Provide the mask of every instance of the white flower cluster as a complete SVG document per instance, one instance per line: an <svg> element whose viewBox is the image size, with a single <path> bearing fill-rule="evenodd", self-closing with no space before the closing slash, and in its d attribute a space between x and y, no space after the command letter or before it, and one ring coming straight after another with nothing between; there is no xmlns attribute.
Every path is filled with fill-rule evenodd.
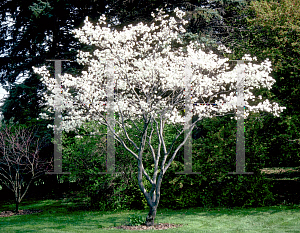
<svg viewBox="0 0 300 233"><path fill-rule="evenodd" d="M69 131L80 125L86 120L103 121L102 113L107 111L107 90L112 83L107 83L108 75L113 75L115 80L113 84L115 88L115 103L113 108L116 112L121 111L133 118L139 118L143 116L158 116L162 115L170 122L184 122L185 118L181 116L179 108L184 106L185 72L185 66L187 58L191 61L192 77L192 102L197 104L193 105L193 114L206 117L211 117L218 113L235 112L237 101L235 94L237 78L241 68L237 66L233 71L227 71L228 65L228 59L219 57L211 52L206 53L200 49L203 45L196 42L190 42L185 52L181 47L172 46L173 41L181 42L179 35L185 32L184 26L187 22L182 18L186 13L176 8L176 18L167 16L161 9L156 15L152 14L156 21L149 26L145 24L129 25L121 31L105 26L105 15L102 16L96 26L86 19L82 28L74 30L75 36L83 43L96 46L96 50L92 53L79 51L78 56L78 63L86 65L87 69L78 78L66 73L61 78L62 89L50 75L46 67L34 68L35 72L41 75L48 89L52 94L44 96L53 110L59 106L55 102L55 95L60 95L62 99L61 109L68 113L63 118L62 126L64 130ZM267 60L259 65L248 62L244 65L246 118L250 111L263 111L272 112L276 116L285 109L275 103L271 103L267 99L255 106L249 106L248 100L256 99L250 89L264 87L271 89L275 81L270 75L271 69L271 62ZM107 61L113 61L114 65L113 69L108 72ZM258 59L245 55L242 59L251 61ZM76 95L69 92L71 87L76 91ZM219 98L213 103L209 100L216 98L219 93ZM224 92L227 85L229 84L229 92ZM219 48L229 52L223 45ZM200 103L209 102L210 105Z"/></svg>

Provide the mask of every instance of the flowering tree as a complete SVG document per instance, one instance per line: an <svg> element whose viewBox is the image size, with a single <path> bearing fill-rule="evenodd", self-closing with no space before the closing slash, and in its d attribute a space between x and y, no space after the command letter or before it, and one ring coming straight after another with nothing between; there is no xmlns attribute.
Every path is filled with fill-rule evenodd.
<svg viewBox="0 0 300 233"><path fill-rule="evenodd" d="M18 212L20 203L27 192L32 181L45 173L49 167L49 171L51 167L51 162L42 161L39 157L39 145L38 141L34 140L32 132L28 129L19 127L14 129L14 128L10 126L6 126L1 129L0 134L0 182L4 185L8 187L14 193L16 206L16 212Z"/></svg>
<svg viewBox="0 0 300 233"><path fill-rule="evenodd" d="M104 14L95 26L86 19L82 28L74 31L75 36L83 43L94 46L95 50L91 52L79 51L78 63L87 65L87 70L83 71L81 77L74 77L68 74L61 76L61 89L54 80L45 66L33 70L41 75L51 94L44 95L48 102L49 109L53 111L55 95L59 95L63 102L62 109L65 114L62 118L62 129L66 131L74 130L85 122L92 119L107 126L124 148L131 153L137 161L138 167L138 181L139 187L145 197L150 208L145 224L149 226L153 225L160 198L160 189L163 177L179 150L184 144L198 121L206 117L222 116L236 110L237 102L235 92L236 74L239 67L232 68L226 63L228 59L219 57L211 52L207 53L202 51L202 45L195 41L187 44L179 36L186 32L183 26L188 22L182 18L185 13L175 8L176 17L171 17L161 10L156 14L152 14L154 19L149 26L141 23L134 26L129 25L122 30L118 30L106 25ZM267 60L260 64L249 63L245 65L245 104L246 108L245 117L251 112L266 111L278 116L283 109L276 103L271 103L267 99L254 106L255 97L250 90L262 87L270 89L275 81L270 75L271 69L271 63ZM183 141L178 147L173 149L174 142L186 129L178 131L171 145L166 145L163 132L165 124L183 123L185 119L182 113L184 107L185 67L188 59L191 63L192 76L191 81L192 88L191 92L192 114L198 116L198 120L191 124ZM106 93L106 87L114 84L107 82L106 65L109 61L114 63L115 87L115 105L105 104L109 97ZM153 158L154 168L152 174L146 172L143 165L143 155L146 145L150 148ZM111 108L120 116L115 122L122 129L116 132L105 114ZM127 132L128 122L132 122L140 133L139 143L135 143ZM154 149L151 144L153 131L158 137L158 147ZM151 183L151 190L147 191L143 183L143 175ZM143 120L143 128L139 129L135 124L135 120ZM246 56L242 59L252 61L252 57ZM69 92L70 88L76 90L76 94ZM220 47L220 51L226 51L225 47ZM129 149L129 145L133 146L134 150Z"/></svg>

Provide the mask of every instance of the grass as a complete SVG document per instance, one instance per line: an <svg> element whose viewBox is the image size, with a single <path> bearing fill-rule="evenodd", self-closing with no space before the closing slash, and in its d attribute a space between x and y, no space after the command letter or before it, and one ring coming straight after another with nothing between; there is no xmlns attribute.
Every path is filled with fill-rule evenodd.
<svg viewBox="0 0 300 233"><path fill-rule="evenodd" d="M163 230L158 232L190 233L197 232L214 232L219 233L234 232L263 232L265 233L300 232L300 205L296 205L286 206L281 205L277 206L254 208L194 208L178 210L159 209L154 223L163 223L184 224L179 228ZM66 198L58 200L23 200L19 209L43 209L41 213L0 218L0 232L10 233L21 232L41 232L46 233L51 232L60 233L95 232L100 233L129 232L129 231L117 229L107 229L110 227L122 225L128 221L128 217L133 214L139 214L145 218L148 210L107 211L100 211L82 210L82 206L86 203L84 199L76 198L69 199ZM264 169L265 175L272 179L280 179L284 178L297 179L299 176L300 167L295 168L286 168ZM14 209L14 204L4 202L0 204L0 212ZM153 232L156 230L147 230L147 232ZM133 231L138 233L143 231Z"/></svg>
<svg viewBox="0 0 300 233"><path fill-rule="evenodd" d="M271 206L273 207L249 208L245 209L239 208L230 209L222 208L194 208L179 210L158 209L157 217L155 222L179 224L185 224L181 228L162 230L158 232L175 232L179 233L208 232L248 232L280 233L285 232L300 232L300 215L299 206ZM0 218L0 226L1 232L9 233L12 232L41 232L45 233L52 232L58 233L97 232L97 233L130 232L129 231L117 229L107 229L108 227L121 225L125 223L131 214L136 213L146 216L148 210L108 211L96 211L78 210L78 206L75 202L65 198L60 200L53 200L25 201L21 203L20 209L43 209L41 213ZM15 205L8 203L3 203L0 206L0 212L13 209ZM147 230L147 232L153 232L156 230ZM146 232L144 231L133 231L136 232Z"/></svg>

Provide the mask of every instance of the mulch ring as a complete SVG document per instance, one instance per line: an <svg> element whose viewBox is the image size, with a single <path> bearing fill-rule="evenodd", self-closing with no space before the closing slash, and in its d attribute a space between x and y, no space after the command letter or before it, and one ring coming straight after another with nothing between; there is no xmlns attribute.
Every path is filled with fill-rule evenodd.
<svg viewBox="0 0 300 233"><path fill-rule="evenodd" d="M158 230L162 230L171 228L175 228L183 226L183 224L178 224L162 223L158 223L160 224L156 224L153 226L147 226L143 225L135 226L128 226L124 225L115 227L109 227L112 228L118 229L131 230L149 230L153 229Z"/></svg>
<svg viewBox="0 0 300 233"><path fill-rule="evenodd" d="M44 210L25 209L27 210L20 210L18 211L20 212L16 213L12 211L4 211L0 213L0 217L8 217L18 215L25 215L37 213L40 213Z"/></svg>

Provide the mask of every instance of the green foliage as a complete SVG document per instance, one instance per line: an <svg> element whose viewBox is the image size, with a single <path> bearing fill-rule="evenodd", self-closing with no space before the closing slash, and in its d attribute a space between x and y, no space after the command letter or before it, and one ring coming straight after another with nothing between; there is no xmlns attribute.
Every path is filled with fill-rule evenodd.
<svg viewBox="0 0 300 233"><path fill-rule="evenodd" d="M129 217L127 225L130 226L136 226L141 225L145 223L145 218L139 214L133 214Z"/></svg>
<svg viewBox="0 0 300 233"><path fill-rule="evenodd" d="M203 128L208 131L206 137L201 137L193 141L193 172L201 172L201 174L191 174L183 175L175 174L175 172L183 171L183 150L179 153L179 157L173 163L165 175L162 185L162 194L160 203L161 207L173 208L177 209L198 206L212 207L215 206L224 206L228 207L239 206L264 206L275 201L270 190L272 184L265 179L260 173L259 169L263 167L268 145L263 138L264 136L261 132L262 123L257 116L252 115L252 118L245 121L246 155L246 171L254 172L254 175L228 175L228 172L235 172L236 140L236 121L232 120L228 117L218 117L210 119L205 119L198 124L199 128Z"/></svg>
<svg viewBox="0 0 300 233"><path fill-rule="evenodd" d="M229 47L233 50L233 54L229 57L232 59L240 59L244 53L248 53L257 57L259 61L269 58L273 65L273 70L272 75L276 81L271 90L264 92L264 96L269 96L269 99L273 100L288 108L282 113L280 118L276 118L267 114L261 118L263 126L261 131L264 135L263 139L268 143L268 156L265 161L265 165L270 167L275 166L296 166L300 163L299 145L292 140L300 138L299 127L299 121L300 107L298 99L299 93L299 72L300 45L299 41L300 35L300 5L299 0L292 0L268 1L260 0L258 1L253 1L246 7L239 12L241 18L240 23L244 24L244 31L233 33L234 43Z"/></svg>
<svg viewBox="0 0 300 233"><path fill-rule="evenodd" d="M271 184L259 173L259 169L263 167L265 159L268 158L267 150L269 145L262 130L263 123L257 114L252 114L249 119L245 121L246 155L246 171L254 172L254 175L227 175L235 170L236 128L236 121L226 117L218 117L210 119L204 119L197 123L197 128L193 134L199 138L193 140L193 171L202 173L198 175L180 175L175 173L183 170L184 156L182 147L164 176L161 189L161 197L160 204L161 208L173 208L178 209L199 206L264 206L274 201L270 190ZM96 173L105 171L105 153L104 142L94 137L86 136L81 139L72 137L68 139L71 143L66 147L64 156L70 169L92 198L94 207L103 210L129 209L146 209L148 206L145 198L138 187L137 176L137 160L116 141L116 168L123 173L119 175L100 175ZM144 168L151 177L154 171L153 158L147 146L143 155ZM177 134L176 127L169 125L165 125L164 138L168 148ZM133 139L135 143L139 144L139 131L133 127L127 129L128 135ZM158 143L157 135L153 133L152 144L156 152ZM150 192L151 186L143 175L143 180L146 190ZM183 141L183 134L173 147L176 148ZM99 128L94 125L89 128L94 131ZM142 129L142 122L136 122L137 126ZM90 135L89 131L82 131L79 133ZM130 149L134 150L133 146L126 142ZM105 126L101 132L105 135Z"/></svg>
<svg viewBox="0 0 300 233"><path fill-rule="evenodd" d="M201 190L199 196L202 201L204 207L209 207L219 206L222 207L248 207L267 206L273 204L275 200L271 191L269 190L272 185L263 177L258 174L253 175L241 175L227 176L220 182L214 180L210 180L210 183Z"/></svg>
<svg viewBox="0 0 300 233"><path fill-rule="evenodd" d="M45 106L45 101L43 101L40 92L44 90L44 86L41 82L39 77L36 75L34 75L30 78L26 79L23 83L14 85L10 88L8 96L2 100L3 104L1 107L1 110L5 121L7 121L13 117L14 117L14 123L18 122L22 124L37 119L41 110L41 108Z"/></svg>
<svg viewBox="0 0 300 233"><path fill-rule="evenodd" d="M86 124L79 130L79 134L82 135L82 138L75 137L75 133L65 134L64 132L63 141L64 148L63 151L63 161L66 166L66 170L70 171L72 175L72 179L76 179L81 185L84 191L91 199L91 206L97 209L106 210L129 209L129 208L144 209L147 205L143 196L138 186L137 179L137 171L136 162L133 156L127 151L117 142L115 142L115 148L116 162L115 166L117 174L99 174L99 172L106 172L106 136L107 130L105 126L99 126L96 122ZM131 136L132 134L130 130L128 132ZM91 133L97 133L92 136Z"/></svg>
<svg viewBox="0 0 300 233"><path fill-rule="evenodd" d="M37 19L41 14L44 14L44 12L47 8L51 9L51 6L48 1L44 2L40 0L38 0L38 3L34 3L30 6L29 7L29 8Z"/></svg>

